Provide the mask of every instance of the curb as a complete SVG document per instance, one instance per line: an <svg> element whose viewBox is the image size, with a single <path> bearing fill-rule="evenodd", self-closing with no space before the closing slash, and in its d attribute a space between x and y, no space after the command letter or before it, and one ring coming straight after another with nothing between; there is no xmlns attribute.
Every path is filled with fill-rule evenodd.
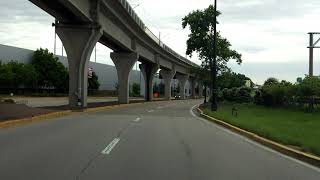
<svg viewBox="0 0 320 180"><path fill-rule="evenodd" d="M242 135L252 140L268 147L274 150L286 155L300 160L307 163L311 164L315 166L320 167L320 157L296 150L284 145L265 138L251 132L247 131L235 126L218 119L214 118L203 113L203 112L198 106L197 110L200 114L200 116L215 123L224 127L232 131Z"/></svg>
<svg viewBox="0 0 320 180"><path fill-rule="evenodd" d="M128 107L134 105L140 104L144 104L146 102L142 102L140 103L124 104L120 104L116 105L106 106L91 108L84 109L79 111L75 110L76 111L69 110L56 112L39 115L38 115L31 117L18 119L5 121L4 122L0 122L0 129L3 128L9 128L9 127L21 125L34 122L43 120L47 120L60 117L66 116L71 114L74 112L84 112L88 113L101 111L105 110L114 109L122 107Z"/></svg>
<svg viewBox="0 0 320 180"><path fill-rule="evenodd" d="M95 112L106 110L119 108L124 107L128 107L133 105L144 104L144 102L142 102L140 103L124 104L120 104L116 105L106 106L91 108L84 109L82 112L88 112L86 113Z"/></svg>
<svg viewBox="0 0 320 180"><path fill-rule="evenodd" d="M27 118L23 118L14 120L10 120L2 122L0 122L0 128L8 128L8 127L20 125L29 123L38 121L51 119L55 118L69 115L73 111L69 110L66 110L68 111L63 111L50 113L46 114L38 115L31 117Z"/></svg>

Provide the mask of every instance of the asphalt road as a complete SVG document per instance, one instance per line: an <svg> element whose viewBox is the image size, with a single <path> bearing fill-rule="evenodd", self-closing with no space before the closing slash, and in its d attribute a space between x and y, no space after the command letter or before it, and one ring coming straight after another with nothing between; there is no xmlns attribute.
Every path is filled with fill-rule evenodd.
<svg viewBox="0 0 320 180"><path fill-rule="evenodd" d="M91 180L108 179L117 180L243 180L320 180L320 170L316 168L292 159L256 144L247 139L232 133L204 120L194 117L190 111L191 107L199 103L199 100L189 100L187 101L155 102L93 113L82 113L53 120L34 123L20 127L0 130L0 180L7 180L68 180L72 179Z"/></svg>

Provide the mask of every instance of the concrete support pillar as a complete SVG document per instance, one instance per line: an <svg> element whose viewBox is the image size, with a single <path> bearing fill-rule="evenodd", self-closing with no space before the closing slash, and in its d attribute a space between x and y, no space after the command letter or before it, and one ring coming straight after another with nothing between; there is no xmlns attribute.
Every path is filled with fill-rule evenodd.
<svg viewBox="0 0 320 180"><path fill-rule="evenodd" d="M64 47L67 54L69 69L69 104L71 108L83 108L87 106L87 99L88 77L88 66L90 58L92 52L94 47L102 35L100 28L90 25L86 26L80 25L66 25L58 23L55 25L56 31L62 42Z"/></svg>
<svg viewBox="0 0 320 180"><path fill-rule="evenodd" d="M198 83L198 88L199 86L198 90L199 88L199 97L202 98L203 97L203 93L204 87L203 89L203 84L200 80Z"/></svg>
<svg viewBox="0 0 320 180"><path fill-rule="evenodd" d="M168 70L162 69L161 71L160 69L160 74L162 77L164 81L165 85L165 99L167 100L171 100L171 82L174 77L176 73L176 71L174 70Z"/></svg>
<svg viewBox="0 0 320 180"><path fill-rule="evenodd" d="M186 99L186 94L185 89L186 83L189 77L189 75L187 75L177 74L176 77L179 81L180 85L179 88L180 86L180 95L182 99Z"/></svg>
<svg viewBox="0 0 320 180"><path fill-rule="evenodd" d="M145 82L145 100L148 101L152 101L153 99L153 79L155 75L159 69L159 65L157 64L147 63L143 63L139 65L140 70L143 75Z"/></svg>
<svg viewBox="0 0 320 180"><path fill-rule="evenodd" d="M137 61L139 57L140 56L136 53L111 53L111 55L110 56L116 67L118 76L118 100L120 104L128 104L129 102L129 76L132 69L134 65Z"/></svg>
<svg viewBox="0 0 320 180"><path fill-rule="evenodd" d="M195 99L196 97L196 80L192 78L190 78L191 93L191 98Z"/></svg>

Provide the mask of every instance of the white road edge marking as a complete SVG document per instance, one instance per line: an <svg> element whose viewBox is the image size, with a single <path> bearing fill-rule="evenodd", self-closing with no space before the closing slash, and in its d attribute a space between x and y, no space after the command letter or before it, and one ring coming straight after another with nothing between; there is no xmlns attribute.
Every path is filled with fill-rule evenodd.
<svg viewBox="0 0 320 180"><path fill-rule="evenodd" d="M138 122L142 119L140 118L136 118L136 119L132 121L137 122Z"/></svg>
<svg viewBox="0 0 320 180"><path fill-rule="evenodd" d="M249 143L267 151L271 152L284 158L292 161L306 167L311 169L317 172L320 172L320 168L317 167L304 162L299 160L283 154L276 151L272 149L257 143L245 137L233 132L218 125L210 122L207 120L197 116L193 111L193 109L194 109L200 105L194 105L190 110L190 114L197 119L202 121L209 125L211 125L225 132L235 136Z"/></svg>
<svg viewBox="0 0 320 180"><path fill-rule="evenodd" d="M111 142L110 143L101 153L105 155L109 155L114 147L117 145L120 140L120 138L116 138Z"/></svg>
<svg viewBox="0 0 320 180"><path fill-rule="evenodd" d="M154 110L150 110L148 111L149 113L154 112Z"/></svg>

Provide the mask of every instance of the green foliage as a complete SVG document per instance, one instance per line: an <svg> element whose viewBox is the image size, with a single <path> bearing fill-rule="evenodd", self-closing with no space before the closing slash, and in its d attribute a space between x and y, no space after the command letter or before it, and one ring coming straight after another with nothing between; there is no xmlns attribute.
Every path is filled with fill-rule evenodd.
<svg viewBox="0 0 320 180"><path fill-rule="evenodd" d="M298 86L298 95L304 97L320 96L320 77L311 77L309 76L304 79L303 80Z"/></svg>
<svg viewBox="0 0 320 180"><path fill-rule="evenodd" d="M316 112L311 114L302 112L298 110L286 108L272 108L250 104L221 103L218 112L213 112L208 109L210 108L205 109L205 113L209 115L232 124L239 127L257 134L261 136L284 144L297 146L306 151L320 155L320 143L319 139L320 135L320 113ZM238 112L238 116L236 117L232 115L232 108L235 106Z"/></svg>
<svg viewBox="0 0 320 180"><path fill-rule="evenodd" d="M67 89L66 85L68 84L68 72L61 62L59 62L57 57L54 57L53 53L49 53L48 49L43 49L41 48L34 52L32 63L32 64L38 73L39 75L38 82L39 86L46 87L44 88L49 88L53 87L57 89Z"/></svg>
<svg viewBox="0 0 320 180"><path fill-rule="evenodd" d="M246 87L242 87L238 88L234 87L230 89L226 88L222 90L221 100L225 100L230 102L247 103L252 101L251 92L251 88Z"/></svg>
<svg viewBox="0 0 320 180"><path fill-rule="evenodd" d="M246 81L251 79L242 74L235 73L230 71L225 71L227 72L222 72L217 78L218 87L221 89L227 88L240 87L245 85Z"/></svg>
<svg viewBox="0 0 320 180"><path fill-rule="evenodd" d="M8 62L10 63L4 64L0 63L0 81L1 87L11 88L15 88L16 89L20 87L18 86L28 87L32 87L36 86L37 81L38 77L38 74L33 66L24 64L23 63L19 63L15 61Z"/></svg>
<svg viewBox="0 0 320 180"><path fill-rule="evenodd" d="M299 105L300 107L304 107L304 104L309 104L309 110L313 112L314 104L319 103L319 99L320 95L320 77L310 77L308 76L303 79L298 78L296 85L286 81L279 82L276 78L270 78L266 81L262 87L256 94L254 99L256 104L270 106Z"/></svg>
<svg viewBox="0 0 320 180"><path fill-rule="evenodd" d="M278 84L279 82L279 80L275 78L271 77L272 78L268 78L264 83L264 85L269 85Z"/></svg>
<svg viewBox="0 0 320 180"><path fill-rule="evenodd" d="M62 63L58 61L58 58L56 57L46 49L41 49L41 48L34 52L33 60L31 64L25 64L12 61L6 64L0 63L0 87L4 89L14 88L15 89L21 88L44 89L54 89L60 91L62 90L65 91L68 89L69 81L69 73ZM98 90L100 85L98 81L98 77L93 71L93 77L88 80L89 89Z"/></svg>
<svg viewBox="0 0 320 180"><path fill-rule="evenodd" d="M89 89L92 90L98 90L100 86L100 84L98 80L98 77L95 72L92 72L92 77L88 79Z"/></svg>
<svg viewBox="0 0 320 180"><path fill-rule="evenodd" d="M134 97L140 97L140 84L136 83L133 83L132 85L132 89L131 94L132 92L131 96Z"/></svg>
<svg viewBox="0 0 320 180"><path fill-rule="evenodd" d="M188 25L191 32L187 41L187 47L186 54L191 57L194 52L198 53L200 58L204 62L209 62L213 57L213 45L212 41L213 39L213 35L214 19L215 15L219 16L221 14L219 11L215 12L214 6L210 5L209 7L203 10L197 10L190 13L182 19L182 27L185 29ZM241 56L242 55L231 49L231 44L228 40L224 38L218 32L217 39L217 61L218 69L221 71L226 68L226 65L229 60L235 59L240 65L242 61Z"/></svg>

